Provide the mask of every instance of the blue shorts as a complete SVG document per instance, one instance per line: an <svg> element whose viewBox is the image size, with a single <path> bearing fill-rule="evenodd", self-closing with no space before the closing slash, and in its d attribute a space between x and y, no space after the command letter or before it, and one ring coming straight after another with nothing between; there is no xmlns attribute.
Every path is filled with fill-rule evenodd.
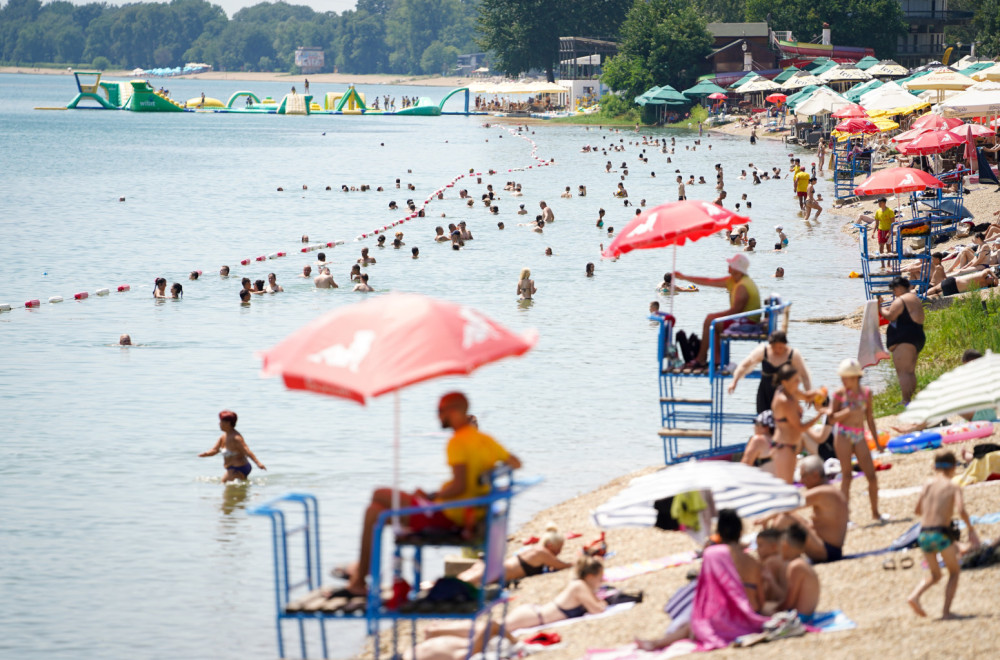
<svg viewBox="0 0 1000 660"><path fill-rule="evenodd" d="M229 466L225 469L234 471L242 474L246 479L252 470L252 466L250 463L246 463L246 464L238 466Z"/></svg>
<svg viewBox="0 0 1000 660"><path fill-rule="evenodd" d="M936 554L945 550L952 545L953 541L946 533L946 529L942 527L923 528L918 538L918 545L924 553L932 554Z"/></svg>

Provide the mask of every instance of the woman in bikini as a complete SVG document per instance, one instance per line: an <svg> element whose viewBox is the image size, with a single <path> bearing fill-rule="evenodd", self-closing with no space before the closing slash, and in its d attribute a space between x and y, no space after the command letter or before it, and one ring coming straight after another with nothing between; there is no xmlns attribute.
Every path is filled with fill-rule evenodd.
<svg viewBox="0 0 1000 660"><path fill-rule="evenodd" d="M602 583L604 568L600 558L584 555L577 560L574 572L576 577L551 601L543 605L527 604L520 605L509 613L505 620L505 629L509 632L551 624L558 621L582 617L587 614L597 614L606 610L608 604L596 595ZM470 624L464 623L444 624L427 629L427 638L445 635L469 636Z"/></svg>
<svg viewBox="0 0 1000 660"><path fill-rule="evenodd" d="M532 279L531 278L530 269L525 268L521 271L517 287L517 293L520 297L521 300L531 300L533 295L537 290Z"/></svg>
<svg viewBox="0 0 1000 660"><path fill-rule="evenodd" d="M802 409L799 401L806 400L809 396L799 388L800 380L798 372L791 364L787 363L780 367L774 377L777 388L772 403L772 412L774 416L776 429L771 454L773 461L775 475L789 483L793 483L797 456L803 448L803 437L813 425L827 413L826 409L818 410L817 416L808 422L802 422Z"/></svg>
<svg viewBox="0 0 1000 660"><path fill-rule="evenodd" d="M250 459L263 471L267 468L262 464L248 447L242 435L234 429L237 421L237 413L226 410L219 413L219 427L223 432L214 447L210 450L199 454L200 457L210 457L222 452L224 459L224 466L226 473L223 479L223 483L238 480L246 481L252 469Z"/></svg>
<svg viewBox="0 0 1000 660"><path fill-rule="evenodd" d="M873 520L882 521L878 508L878 488L876 472L865 436L864 427L866 422L879 450L878 435L873 412L870 389L859 384L863 373L862 367L856 359L848 358L839 363L838 373L844 385L834 393L832 398L830 417L835 422L834 431L834 445L837 457L841 464L842 492L849 502L852 477L852 456L856 456L858 464L868 481L868 487Z"/></svg>
<svg viewBox="0 0 1000 660"><path fill-rule="evenodd" d="M517 553L507 558L504 563L505 575L505 581L510 582L548 572L562 570L573 565L563 561L558 557L564 546L564 537L558 530L555 524L550 523L541 539L538 543L525 547ZM478 587L482 579L485 566L481 560L480 560L457 577L461 580Z"/></svg>

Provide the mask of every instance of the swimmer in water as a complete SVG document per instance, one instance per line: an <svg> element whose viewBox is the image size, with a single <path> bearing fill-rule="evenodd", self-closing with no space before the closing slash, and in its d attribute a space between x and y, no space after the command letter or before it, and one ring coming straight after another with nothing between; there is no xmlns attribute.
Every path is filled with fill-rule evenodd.
<svg viewBox="0 0 1000 660"><path fill-rule="evenodd" d="M450 237L444 234L444 227L439 226L434 229L436 233L434 239L437 242L445 242L450 241Z"/></svg>
<svg viewBox="0 0 1000 660"><path fill-rule="evenodd" d="M412 248L411 249L412 259L418 259L419 257L419 249L418 247L414 247Z"/></svg>
<svg viewBox="0 0 1000 660"><path fill-rule="evenodd" d="M548 256L553 256L553 252L551 247L547 247L545 251L545 255Z"/></svg>
<svg viewBox="0 0 1000 660"><path fill-rule="evenodd" d="M227 278L228 278L230 273L230 269L228 265L223 265L220 269L220 277Z"/></svg>
<svg viewBox="0 0 1000 660"><path fill-rule="evenodd" d="M240 295L241 304L245 306L249 306L251 298L251 292L244 288L240 290L239 297Z"/></svg>
<svg viewBox="0 0 1000 660"><path fill-rule="evenodd" d="M357 260L357 263L363 266L365 266L376 263L375 258L369 256L369 248L366 247L361 249L361 258Z"/></svg>
<svg viewBox="0 0 1000 660"><path fill-rule="evenodd" d="M252 469L250 459L263 471L267 468L262 464L248 447L242 435L234 429L238 418L235 412L225 410L219 413L219 427L223 432L216 444L211 450L201 453L198 457L210 457L222 452L226 473L223 479L223 483L238 480L246 481Z"/></svg>
<svg viewBox="0 0 1000 660"><path fill-rule="evenodd" d="M521 300L531 300L533 295L537 292L537 290L531 277L529 268L523 268L520 274L517 286L517 293L520 297Z"/></svg>
<svg viewBox="0 0 1000 660"><path fill-rule="evenodd" d="M298 276L301 278L311 278L311 274L312 270L311 266L307 265L303 267L303 270L301 275Z"/></svg>
<svg viewBox="0 0 1000 660"><path fill-rule="evenodd" d="M173 299L181 299L183 296L183 289L181 284L175 282L171 287L171 293L170 297Z"/></svg>
<svg viewBox="0 0 1000 660"><path fill-rule="evenodd" d="M132 346L132 341L130 335L126 334L122 334L119 339L119 346Z"/></svg>
<svg viewBox="0 0 1000 660"><path fill-rule="evenodd" d="M361 268L359 264L356 264L352 266L349 278L352 282L357 282L361 281Z"/></svg>
<svg viewBox="0 0 1000 660"><path fill-rule="evenodd" d="M373 292L374 290L368 283L369 275L366 273L361 275L361 281L354 286L353 291L358 292Z"/></svg>
<svg viewBox="0 0 1000 660"><path fill-rule="evenodd" d="M595 267L594 263L590 262L586 264L585 272L587 277L594 277Z"/></svg>
<svg viewBox="0 0 1000 660"><path fill-rule="evenodd" d="M198 280L200 276L200 272L196 270L197 271L192 271L189 275L189 280L194 281Z"/></svg>
<svg viewBox="0 0 1000 660"><path fill-rule="evenodd" d="M168 295L166 291L167 281L165 278L160 277L155 279L153 296L157 299L164 299L168 297Z"/></svg>
<svg viewBox="0 0 1000 660"><path fill-rule="evenodd" d="M272 272L268 276L268 281L266 287L266 291L269 293L277 293L285 291L276 281L276 274Z"/></svg>
<svg viewBox="0 0 1000 660"><path fill-rule="evenodd" d="M330 269L324 267L320 272L320 273L314 280L314 284L316 288L326 289L333 288L339 288L331 274Z"/></svg>

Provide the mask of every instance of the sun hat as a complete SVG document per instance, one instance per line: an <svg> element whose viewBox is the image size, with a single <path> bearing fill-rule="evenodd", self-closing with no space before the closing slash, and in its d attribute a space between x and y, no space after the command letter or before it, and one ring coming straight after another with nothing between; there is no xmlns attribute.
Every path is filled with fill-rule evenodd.
<svg viewBox="0 0 1000 660"><path fill-rule="evenodd" d="M775 226L775 230L781 232L779 231L783 231L783 226L779 224Z"/></svg>
<svg viewBox="0 0 1000 660"><path fill-rule="evenodd" d="M770 410L765 410L757 415L754 420L756 424L774 430L775 424L772 411Z"/></svg>
<svg viewBox="0 0 1000 660"><path fill-rule="evenodd" d="M739 253L734 255L726 260L729 267L745 275L746 275L750 265L749 259L745 254Z"/></svg>
<svg viewBox="0 0 1000 660"><path fill-rule="evenodd" d="M838 375L842 377L848 377L855 376L859 377L863 376L863 369L857 359L851 358L846 358L838 365Z"/></svg>

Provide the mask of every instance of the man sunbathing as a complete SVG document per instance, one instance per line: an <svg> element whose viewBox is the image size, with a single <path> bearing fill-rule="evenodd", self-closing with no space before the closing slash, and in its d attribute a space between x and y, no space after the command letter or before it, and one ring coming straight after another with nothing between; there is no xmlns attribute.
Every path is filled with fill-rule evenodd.
<svg viewBox="0 0 1000 660"><path fill-rule="evenodd" d="M927 292L927 296L950 296L970 291L974 288L989 288L997 286L998 279L992 270L988 270L963 275L946 277L939 285L930 288Z"/></svg>
<svg viewBox="0 0 1000 660"><path fill-rule="evenodd" d="M929 283L931 287L936 286L942 282L947 275L943 265L943 261L948 254L944 252L933 252L931 258ZM920 279L922 264L918 262L908 268L905 275L912 281Z"/></svg>
<svg viewBox="0 0 1000 660"><path fill-rule="evenodd" d="M400 506L405 508L480 497L488 491L490 485L481 483L481 477L501 462L514 469L521 468L521 461L489 436L480 432L470 421L468 400L461 392L451 392L440 399L438 413L442 427L455 430L447 445L447 462L452 471L452 478L443 485L438 492L428 494L418 489L415 493L399 493ZM380 515L392 507L392 489L382 488L375 491L364 516L360 555L358 564L341 571L340 575L349 579L346 588L333 592L330 597L359 597L367 594L366 577L370 566L374 527ZM402 524L415 531L428 528L460 532L467 522L465 509L456 508L424 514L401 517Z"/></svg>
<svg viewBox="0 0 1000 660"><path fill-rule="evenodd" d="M785 596L778 610L784 611L795 609L805 621L815 613L820 597L820 584L818 574L803 556L808 534L799 524L792 524L785 530L782 538L781 553L786 563L785 581L787 588Z"/></svg>
<svg viewBox="0 0 1000 660"><path fill-rule="evenodd" d="M808 533L804 549L807 556L815 563L839 561L843 555L842 549L846 535L849 517L847 500L840 489L831 485L827 482L822 459L817 456L809 456L801 461L800 466L801 481L807 488L805 495L806 506L814 509L811 521L794 512L787 512L766 518L760 523L784 530L794 524L799 525Z"/></svg>

